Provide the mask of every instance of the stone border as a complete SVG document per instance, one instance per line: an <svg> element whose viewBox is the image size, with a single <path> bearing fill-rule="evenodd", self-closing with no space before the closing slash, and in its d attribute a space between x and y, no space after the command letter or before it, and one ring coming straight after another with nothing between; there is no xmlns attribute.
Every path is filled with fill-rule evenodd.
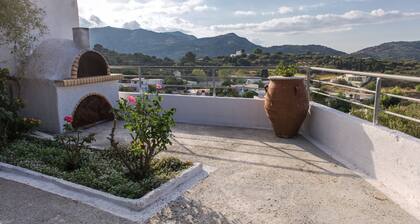
<svg viewBox="0 0 420 224"><path fill-rule="evenodd" d="M208 172L204 169L202 164L196 163L191 167L184 171L176 177L170 180L156 189L148 193L140 199L129 199L120 197L84 186L60 179L19 167L3 163L0 163L0 177L9 180L27 185L51 193L83 203L133 221L137 221L144 222L168 204L197 183L208 176Z"/></svg>

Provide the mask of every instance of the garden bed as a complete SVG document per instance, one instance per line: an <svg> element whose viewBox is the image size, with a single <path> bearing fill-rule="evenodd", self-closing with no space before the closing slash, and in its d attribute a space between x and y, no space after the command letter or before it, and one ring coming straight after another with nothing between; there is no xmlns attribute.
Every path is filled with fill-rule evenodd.
<svg viewBox="0 0 420 224"><path fill-rule="evenodd" d="M184 162L178 159L172 157L164 158L160 158L153 161L152 172L146 178L135 180L127 176L127 173L121 163L106 156L107 151L96 151L86 150L82 151L82 158L81 167L73 171L66 170L65 162L65 151L56 142L29 138L21 139L9 144L0 150L0 162L5 163L24 168L61 179L111 194L119 197L131 199L137 199L179 175L183 171L194 165L190 162Z"/></svg>

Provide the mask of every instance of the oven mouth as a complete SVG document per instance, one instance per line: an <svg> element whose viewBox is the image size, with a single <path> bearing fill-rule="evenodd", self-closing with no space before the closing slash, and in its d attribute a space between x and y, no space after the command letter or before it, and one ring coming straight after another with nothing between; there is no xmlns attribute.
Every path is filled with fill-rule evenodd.
<svg viewBox="0 0 420 224"><path fill-rule="evenodd" d="M73 63L71 73L71 78L74 79L93 77L106 76L110 76L110 69L108 64L105 58L98 52L91 50L84 50L76 57Z"/></svg>

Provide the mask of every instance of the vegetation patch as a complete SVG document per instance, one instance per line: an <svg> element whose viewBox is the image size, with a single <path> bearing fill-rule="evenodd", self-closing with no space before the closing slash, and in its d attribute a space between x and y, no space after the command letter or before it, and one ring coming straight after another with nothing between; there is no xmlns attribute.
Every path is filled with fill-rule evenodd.
<svg viewBox="0 0 420 224"><path fill-rule="evenodd" d="M0 161L6 163L21 167L59 178L125 198L137 199L171 179L175 177L182 171L192 166L192 162L184 162L174 157L156 158L151 161L151 168L147 176L140 178L133 178L128 172L121 162L113 159L108 155L109 151L94 151L86 149L81 150L80 166L75 170L69 171L66 161L68 156L66 150L57 142L41 140L30 138L23 138L10 143L0 150Z"/></svg>

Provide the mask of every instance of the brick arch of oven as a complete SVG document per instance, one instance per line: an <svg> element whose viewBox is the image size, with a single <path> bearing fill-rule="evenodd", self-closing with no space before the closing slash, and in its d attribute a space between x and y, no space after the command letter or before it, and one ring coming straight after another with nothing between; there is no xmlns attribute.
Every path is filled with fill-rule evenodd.
<svg viewBox="0 0 420 224"><path fill-rule="evenodd" d="M80 99L74 108L72 113L73 119L73 126L76 128L85 127L89 127L96 124L101 122L113 120L114 116L112 112L112 106L108 100L105 96L97 92L93 92L88 94ZM91 98L94 97L101 100L101 102L85 102ZM86 103L88 108L82 108Z"/></svg>
<svg viewBox="0 0 420 224"><path fill-rule="evenodd" d="M103 63L103 66L106 66L106 73L104 74L90 74L88 75L95 76L106 76L111 75L111 73L109 65L106 59L100 52L93 50L82 50L75 58L72 65L71 72L71 78L73 79L82 78L84 77L79 77L80 60L84 58L83 57L88 55L89 54L95 55L97 56L96 60L97 59L101 60L101 63ZM95 63L91 63L89 64L93 64Z"/></svg>

